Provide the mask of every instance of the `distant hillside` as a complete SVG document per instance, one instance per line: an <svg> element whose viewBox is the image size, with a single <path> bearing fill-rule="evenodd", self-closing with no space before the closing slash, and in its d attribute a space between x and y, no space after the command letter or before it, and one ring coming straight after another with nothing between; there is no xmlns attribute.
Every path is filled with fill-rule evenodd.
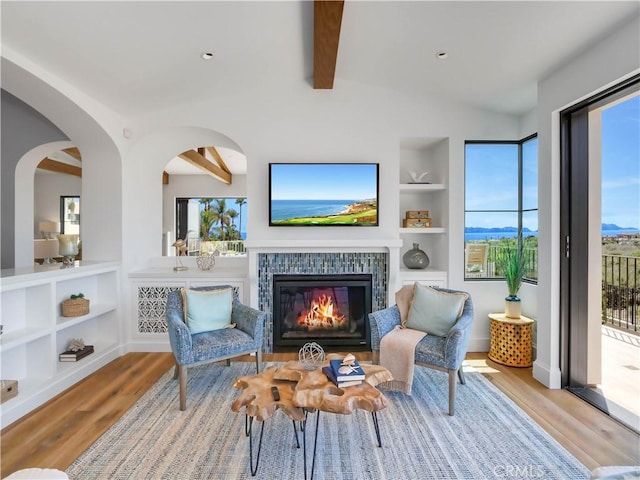
<svg viewBox="0 0 640 480"><path fill-rule="evenodd" d="M517 232L517 227L496 227L492 228L478 227L465 227L465 233L490 233L513 232ZM631 227L621 227L615 224L608 224L602 223L602 231L614 231L618 230L633 231L639 231L638 229ZM533 231L526 227L523 229L523 233L531 233L535 231Z"/></svg>
<svg viewBox="0 0 640 480"><path fill-rule="evenodd" d="M518 231L517 227L496 227L492 228L478 227L465 227L465 233L487 233L514 232ZM533 231L526 227L521 230L525 233Z"/></svg>
<svg viewBox="0 0 640 480"><path fill-rule="evenodd" d="M602 230L609 230L607 231L617 230L638 231L638 229L631 227L619 227L618 225L614 224L604 224L603 222L602 226Z"/></svg>

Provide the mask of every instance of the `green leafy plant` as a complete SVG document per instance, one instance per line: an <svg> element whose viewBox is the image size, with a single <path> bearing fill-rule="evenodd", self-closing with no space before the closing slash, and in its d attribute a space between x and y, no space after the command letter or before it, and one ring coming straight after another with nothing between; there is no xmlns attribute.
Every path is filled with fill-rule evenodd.
<svg viewBox="0 0 640 480"><path fill-rule="evenodd" d="M507 299L517 298L517 294L521 286L525 274L526 266L526 262L523 249L518 246L507 246L499 249L496 258L497 265L504 275L507 285L509 295Z"/></svg>
<svg viewBox="0 0 640 480"><path fill-rule="evenodd" d="M71 299L84 298L84 294L83 293L79 293L77 294L72 294L70 297Z"/></svg>

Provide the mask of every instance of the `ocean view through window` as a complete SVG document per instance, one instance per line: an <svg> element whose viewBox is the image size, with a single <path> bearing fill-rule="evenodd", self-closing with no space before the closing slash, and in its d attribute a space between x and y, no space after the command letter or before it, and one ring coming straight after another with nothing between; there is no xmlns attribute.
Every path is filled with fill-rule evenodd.
<svg viewBox="0 0 640 480"><path fill-rule="evenodd" d="M504 278L495 260L503 249L523 246L526 263L525 281L537 282L538 236L538 178L537 139L535 135L518 141L466 141L465 146L465 279L477 279Z"/></svg>

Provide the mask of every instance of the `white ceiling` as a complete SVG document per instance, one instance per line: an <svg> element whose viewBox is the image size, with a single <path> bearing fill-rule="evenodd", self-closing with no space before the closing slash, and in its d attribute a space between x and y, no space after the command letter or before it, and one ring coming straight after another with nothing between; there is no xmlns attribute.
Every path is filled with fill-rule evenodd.
<svg viewBox="0 0 640 480"><path fill-rule="evenodd" d="M245 88L285 89L302 82L311 89L313 44L313 2L299 1L96 2L92 1L56 2L1 1L2 44L97 99L126 118L184 102L242 92ZM375 85L413 95L436 95L493 111L520 115L535 108L537 81L627 21L639 22L640 1L499 1L495 2L373 1L346 0L344 8L334 90L339 90L343 81ZM214 52L214 59L204 62L199 55L206 51ZM445 62L435 57L440 50L450 54Z"/></svg>

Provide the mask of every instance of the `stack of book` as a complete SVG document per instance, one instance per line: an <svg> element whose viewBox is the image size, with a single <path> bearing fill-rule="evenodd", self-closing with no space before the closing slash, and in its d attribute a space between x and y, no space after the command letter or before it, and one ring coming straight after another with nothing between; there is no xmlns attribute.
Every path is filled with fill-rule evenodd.
<svg viewBox="0 0 640 480"><path fill-rule="evenodd" d="M59 361L64 362L74 362L79 360L93 353L94 349L93 345L86 345L83 349L75 351L69 350L59 354Z"/></svg>
<svg viewBox="0 0 640 480"><path fill-rule="evenodd" d="M334 360L330 360L329 366L323 367L323 371L328 378L339 388L344 388L361 384L365 379L365 375L364 371L359 364L357 360L355 360L349 365L345 365L342 360L338 359Z"/></svg>

